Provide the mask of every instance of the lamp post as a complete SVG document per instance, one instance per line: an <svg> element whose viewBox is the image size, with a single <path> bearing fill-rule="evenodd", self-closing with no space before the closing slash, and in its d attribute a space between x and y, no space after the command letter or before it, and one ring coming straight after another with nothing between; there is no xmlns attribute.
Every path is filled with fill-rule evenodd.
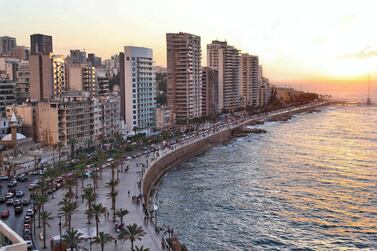
<svg viewBox="0 0 377 251"><path fill-rule="evenodd" d="M59 251L62 251L62 228L61 217L63 216L58 216L59 218Z"/></svg>
<svg viewBox="0 0 377 251"><path fill-rule="evenodd" d="M89 239L90 243L89 242L90 247L90 251L92 251L92 240L91 242L92 238L90 235Z"/></svg>

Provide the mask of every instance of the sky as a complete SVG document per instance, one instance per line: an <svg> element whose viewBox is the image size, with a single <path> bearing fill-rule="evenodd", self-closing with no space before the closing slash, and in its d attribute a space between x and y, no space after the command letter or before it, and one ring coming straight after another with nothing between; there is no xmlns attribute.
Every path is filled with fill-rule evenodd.
<svg viewBox="0 0 377 251"><path fill-rule="evenodd" d="M220 0L105 0L0 0L0 35L16 36L18 45L29 45L29 34L40 33L53 35L54 53L68 55L70 49L83 49L87 52L93 52L103 58L107 58L123 50L123 46L128 45L149 47L153 49L156 65L166 66L166 45L165 34L169 32L186 32L201 36L202 50L202 65L206 65L206 45L215 39L224 40L244 52L257 55L264 68L264 75L273 82L289 86L313 88L351 90L367 84L367 77L369 73L373 89L377 76L377 34L375 26L377 22L376 8L377 4L376 0L258 0L234 0L230 1Z"/></svg>

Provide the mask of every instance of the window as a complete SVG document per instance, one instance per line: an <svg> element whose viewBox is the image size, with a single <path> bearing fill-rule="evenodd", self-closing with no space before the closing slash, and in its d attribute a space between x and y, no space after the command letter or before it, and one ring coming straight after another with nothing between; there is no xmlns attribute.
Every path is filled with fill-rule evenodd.
<svg viewBox="0 0 377 251"><path fill-rule="evenodd" d="M129 61L129 57L127 57L127 61Z"/></svg>

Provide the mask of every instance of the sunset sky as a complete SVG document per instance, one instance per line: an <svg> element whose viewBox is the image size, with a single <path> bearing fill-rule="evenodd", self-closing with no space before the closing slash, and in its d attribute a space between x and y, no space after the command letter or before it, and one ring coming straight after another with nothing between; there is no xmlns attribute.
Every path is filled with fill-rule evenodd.
<svg viewBox="0 0 377 251"><path fill-rule="evenodd" d="M70 49L84 49L88 52L94 52L103 58L107 58L121 51L124 45L133 45L150 47L154 50L156 65L166 65L165 33L182 31L199 35L202 39L203 65L206 65L206 44L215 39L225 40L245 52L259 55L265 74L273 82L297 85L317 84L321 86L360 82L365 83L369 72L372 79L377 79L377 34L375 25L377 24L377 2L364 0L352 1L342 0L266 0L262 1L248 0L217 1L207 0L192 0L188 1L172 0L23 0L0 0L1 35L15 36L19 45L29 45L29 35L33 33L41 33L53 35L54 53L67 55Z"/></svg>

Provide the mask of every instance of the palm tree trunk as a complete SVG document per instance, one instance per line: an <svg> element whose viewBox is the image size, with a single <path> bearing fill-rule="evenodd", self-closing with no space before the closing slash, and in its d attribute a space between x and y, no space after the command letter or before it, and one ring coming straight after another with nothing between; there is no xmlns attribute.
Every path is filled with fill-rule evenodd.
<svg viewBox="0 0 377 251"><path fill-rule="evenodd" d="M98 237L99 223L98 219L96 217L96 236Z"/></svg>
<svg viewBox="0 0 377 251"><path fill-rule="evenodd" d="M134 249L133 246L134 248L133 241L131 238L130 242L131 240L131 251L135 250Z"/></svg>
<svg viewBox="0 0 377 251"><path fill-rule="evenodd" d="M45 250L46 246L46 225L44 222L43 227L43 247Z"/></svg>
<svg viewBox="0 0 377 251"><path fill-rule="evenodd" d="M39 207L38 210L38 228L42 227L41 226L40 222L41 224L41 222L40 218L41 220L40 214L41 212Z"/></svg>
<svg viewBox="0 0 377 251"><path fill-rule="evenodd" d="M101 251L104 251L104 244L102 242L101 247Z"/></svg>
<svg viewBox="0 0 377 251"><path fill-rule="evenodd" d="M75 183L76 187L76 191L75 198L78 199L78 180L76 177L76 185Z"/></svg>

